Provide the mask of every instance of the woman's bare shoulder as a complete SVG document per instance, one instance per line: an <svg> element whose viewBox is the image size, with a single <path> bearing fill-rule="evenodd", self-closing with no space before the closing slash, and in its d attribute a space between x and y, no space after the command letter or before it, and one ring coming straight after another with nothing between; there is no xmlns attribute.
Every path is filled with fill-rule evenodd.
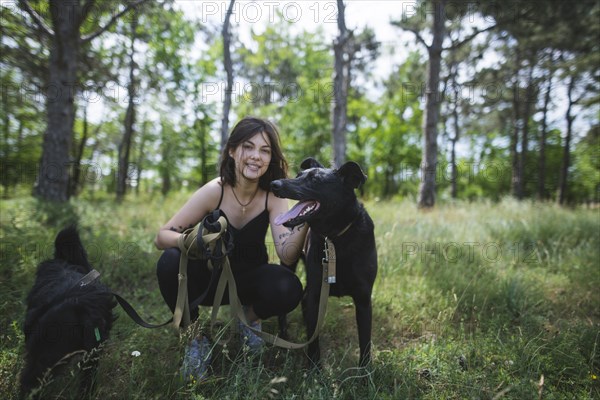
<svg viewBox="0 0 600 400"><path fill-rule="evenodd" d="M222 188L221 178L218 177L208 182L198 189L196 191L192 196L191 200L195 203L203 206L203 208L211 209L215 207L220 198L221 194Z"/></svg>
<svg viewBox="0 0 600 400"><path fill-rule="evenodd" d="M220 194L222 186L224 185L221 178L217 177L208 182L200 188L205 188L209 191L211 192L215 192Z"/></svg>

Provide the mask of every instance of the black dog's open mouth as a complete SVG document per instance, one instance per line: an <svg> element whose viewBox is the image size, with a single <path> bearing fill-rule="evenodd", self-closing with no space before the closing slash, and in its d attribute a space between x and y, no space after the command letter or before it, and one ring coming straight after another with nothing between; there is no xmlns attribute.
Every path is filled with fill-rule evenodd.
<svg viewBox="0 0 600 400"><path fill-rule="evenodd" d="M317 212L320 206L319 202L315 200L307 200L300 202L287 212L276 217L274 222L278 225L283 225L287 227L291 227L296 226L306 221L312 215Z"/></svg>

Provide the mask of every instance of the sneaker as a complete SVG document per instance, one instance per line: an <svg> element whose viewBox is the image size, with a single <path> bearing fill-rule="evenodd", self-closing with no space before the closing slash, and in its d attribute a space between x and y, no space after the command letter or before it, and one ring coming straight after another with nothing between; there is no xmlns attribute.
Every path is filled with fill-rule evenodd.
<svg viewBox="0 0 600 400"><path fill-rule="evenodd" d="M243 345L247 345L251 351L256 352L260 351L264 345L264 340L258 336L250 329L240 321L238 321L239 325L239 329ZM253 329L261 331L261 320L257 320L248 324Z"/></svg>
<svg viewBox="0 0 600 400"><path fill-rule="evenodd" d="M185 382L190 383L200 382L206 379L211 359L211 347L207 338L203 336L200 338L193 339L186 348L181 369L182 376Z"/></svg>

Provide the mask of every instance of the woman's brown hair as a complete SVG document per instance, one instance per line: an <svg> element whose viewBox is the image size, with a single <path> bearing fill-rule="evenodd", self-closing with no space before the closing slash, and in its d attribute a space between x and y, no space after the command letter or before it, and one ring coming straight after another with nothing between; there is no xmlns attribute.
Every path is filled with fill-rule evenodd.
<svg viewBox="0 0 600 400"><path fill-rule="evenodd" d="M282 179L287 177L288 164L282 152L280 142L278 129L273 123L265 119L254 117L244 117L235 125L223 150L221 158L220 173L223 183L227 183L233 187L236 183L235 160L229 155L230 151L235 151L237 147L257 134L263 133L269 138L271 149L271 160L267 170L264 175L259 178L259 187L267 192L270 188L270 183L277 179Z"/></svg>

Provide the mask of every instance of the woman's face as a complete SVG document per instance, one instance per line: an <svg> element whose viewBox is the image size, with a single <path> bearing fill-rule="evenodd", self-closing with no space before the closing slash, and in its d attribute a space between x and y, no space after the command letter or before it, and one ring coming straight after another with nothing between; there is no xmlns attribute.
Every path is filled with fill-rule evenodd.
<svg viewBox="0 0 600 400"><path fill-rule="evenodd" d="M265 174L271 161L271 148L268 136L264 133L257 133L246 141L241 143L236 149L230 150L229 155L235 160L236 168L236 175L238 179L244 178L251 181L258 181L261 176Z"/></svg>

